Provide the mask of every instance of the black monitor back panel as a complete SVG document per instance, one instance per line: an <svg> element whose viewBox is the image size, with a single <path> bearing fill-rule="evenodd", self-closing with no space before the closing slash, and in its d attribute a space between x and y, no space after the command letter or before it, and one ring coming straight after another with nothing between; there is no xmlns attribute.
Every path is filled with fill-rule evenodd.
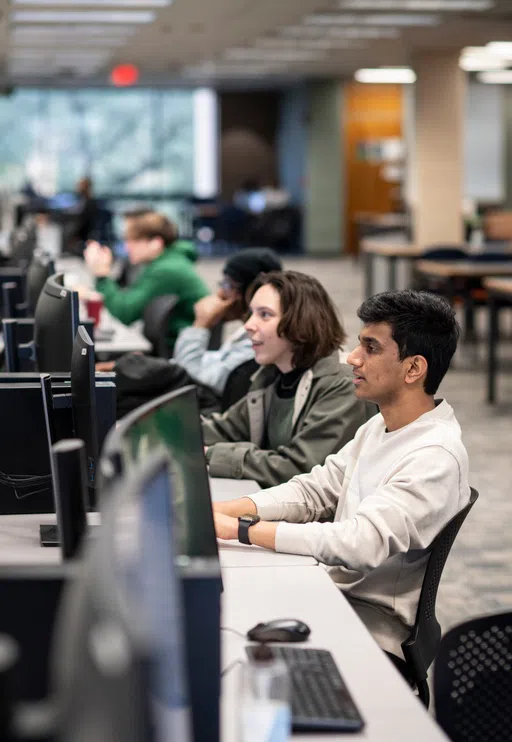
<svg viewBox="0 0 512 742"><path fill-rule="evenodd" d="M71 570L63 564L53 567L0 567L0 633L13 637L18 644L19 657L13 673L11 690L16 701L32 701L43 700L48 695L50 688L50 653L56 617L63 588L67 579L72 576Z"/></svg>
<svg viewBox="0 0 512 742"><path fill-rule="evenodd" d="M17 488L6 482L6 475L12 477L17 475L50 476L50 461L40 383L0 383L0 408L2 412L2 423L0 427L0 471L2 475L0 482L0 514L55 513L51 482L42 482L40 486ZM111 382L97 382L96 386L98 415L98 433L100 448L109 429L115 422L115 385ZM69 438L74 436L70 385L55 379L52 383L52 395L61 394L67 395L54 412L56 439Z"/></svg>

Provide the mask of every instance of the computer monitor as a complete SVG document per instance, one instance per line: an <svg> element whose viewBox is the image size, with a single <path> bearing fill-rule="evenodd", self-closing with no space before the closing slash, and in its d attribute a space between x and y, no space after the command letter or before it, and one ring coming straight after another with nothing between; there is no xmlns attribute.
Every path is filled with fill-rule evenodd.
<svg viewBox="0 0 512 742"><path fill-rule="evenodd" d="M45 255L34 256L28 268L27 275L27 304L28 316L33 316L36 308L39 297L45 286L47 279L51 276L55 274L55 269L54 262Z"/></svg>
<svg viewBox="0 0 512 742"><path fill-rule="evenodd" d="M65 192L55 194L53 197L48 198L46 202L49 209L56 210L63 210L75 208L80 204L80 199L76 193Z"/></svg>
<svg viewBox="0 0 512 742"><path fill-rule="evenodd" d="M52 275L47 279L36 306L35 315L34 337L36 362L39 372L69 371L71 367L71 361L74 341L79 323L79 308L78 293L64 287L64 273Z"/></svg>
<svg viewBox="0 0 512 742"><path fill-rule="evenodd" d="M87 483L89 488L94 488L96 483L96 466L98 458L98 427L95 384L95 358L94 345L85 328L80 324L75 337L71 360L71 388L73 411L74 433L76 438L83 440L86 448L87 462Z"/></svg>
<svg viewBox="0 0 512 742"><path fill-rule="evenodd" d="M65 742L79 739L83 742L145 742L190 741L190 715L187 689L180 587L175 566L175 543L168 454L159 449L151 454L127 478L118 482L105 505L100 532L96 542L88 548L82 578L71 585L64 598L56 630L54 647L55 691L60 714L58 723L61 741Z"/></svg>
<svg viewBox="0 0 512 742"><path fill-rule="evenodd" d="M173 463L173 484L178 532L178 550L180 555L192 558L197 557L218 559L218 548L214 525L209 482L205 458L196 388L191 385L151 401L122 418L106 439L103 454L107 458L118 458L118 466L128 469L135 465L151 450L160 443L171 452Z"/></svg>
<svg viewBox="0 0 512 742"><path fill-rule="evenodd" d="M172 462L171 473L177 531L178 562L184 595L186 645L193 719L194 740L206 739L217 742L219 738L220 660L220 618L222 583L209 486L202 436L199 410L195 387L190 386L163 396L139 408L122 419L106 438L100 462L100 480L114 480L123 474L128 478L131 472L152 450L162 445L170 452Z"/></svg>

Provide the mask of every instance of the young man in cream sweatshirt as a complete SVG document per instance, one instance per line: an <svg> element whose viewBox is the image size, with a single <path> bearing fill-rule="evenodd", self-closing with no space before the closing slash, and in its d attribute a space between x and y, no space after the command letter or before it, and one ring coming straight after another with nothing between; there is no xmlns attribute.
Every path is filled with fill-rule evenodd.
<svg viewBox="0 0 512 742"><path fill-rule="evenodd" d="M310 555L323 563L384 651L403 658L401 646L414 624L429 546L446 523L469 502L468 459L454 411L445 400L433 398L456 350L459 330L453 310L443 299L429 293L407 290L380 293L363 302L357 313L363 324L358 345L346 360L353 367L355 394L361 399L378 403L381 412L359 428L353 440L308 474L296 476L287 483L240 499L214 505L217 536L222 539L243 538L251 543L281 552ZM247 515L261 518L255 525L239 524L239 517Z"/></svg>

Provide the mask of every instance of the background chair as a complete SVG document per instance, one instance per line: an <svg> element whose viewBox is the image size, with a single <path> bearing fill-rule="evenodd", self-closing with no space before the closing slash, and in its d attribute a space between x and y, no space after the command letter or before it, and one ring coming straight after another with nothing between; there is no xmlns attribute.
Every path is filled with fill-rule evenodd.
<svg viewBox="0 0 512 742"><path fill-rule="evenodd" d="M419 697L428 709L430 700L430 695L427 677L428 670L436 656L441 640L441 628L435 613L435 605L439 585L445 564L458 532L472 507L478 498L478 492L471 487L469 503L448 522L431 544L424 578L419 600L415 623L410 635L401 645L406 662L395 656L390 657L395 665L413 688L417 688Z"/></svg>
<svg viewBox="0 0 512 742"><path fill-rule="evenodd" d="M164 295L155 298L146 306L143 316L144 325L143 330L143 334L152 343L152 354L159 357L165 358L169 358L173 352L168 343L168 330L169 322L172 312L178 301L177 295Z"/></svg>
<svg viewBox="0 0 512 742"><path fill-rule="evenodd" d="M509 742L512 738L512 612L469 620L451 630L442 639L435 665L434 688L437 721L453 742Z"/></svg>
<svg viewBox="0 0 512 742"><path fill-rule="evenodd" d="M251 381L251 377L259 367L253 358L241 364L230 372L226 384L221 400L221 411L223 412L242 398L248 393Z"/></svg>
<svg viewBox="0 0 512 742"><path fill-rule="evenodd" d="M225 322L221 321L211 329L209 342L208 345L208 350L218 350L221 346L224 327L224 323Z"/></svg>

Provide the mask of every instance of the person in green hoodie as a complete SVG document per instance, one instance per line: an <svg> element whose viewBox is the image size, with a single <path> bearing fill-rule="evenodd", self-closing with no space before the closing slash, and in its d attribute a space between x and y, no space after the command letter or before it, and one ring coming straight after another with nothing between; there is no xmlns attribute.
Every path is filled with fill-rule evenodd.
<svg viewBox="0 0 512 742"><path fill-rule="evenodd" d="M96 278L96 289L103 297L105 308L126 326L142 318L146 306L155 298L162 295L173 294L178 295L178 302L169 321L168 342L172 349L180 331L194 322L194 305L200 299L210 293L192 265L198 257L193 243L178 238L178 228L166 216L150 211L132 214L125 221L125 241L131 265L146 264L132 285L123 289L110 276L113 259L111 250L95 242L89 242L84 254L85 262Z"/></svg>

